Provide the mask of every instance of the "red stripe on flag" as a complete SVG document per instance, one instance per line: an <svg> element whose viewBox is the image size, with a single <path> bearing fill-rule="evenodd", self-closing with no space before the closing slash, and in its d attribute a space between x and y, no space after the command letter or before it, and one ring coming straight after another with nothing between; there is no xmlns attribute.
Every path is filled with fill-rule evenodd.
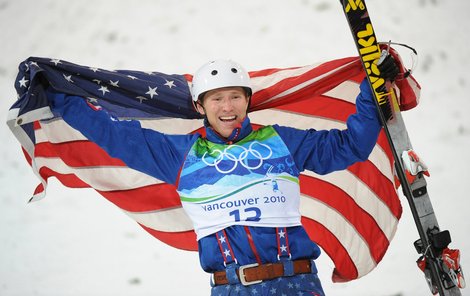
<svg viewBox="0 0 470 296"><path fill-rule="evenodd" d="M41 182L36 188L33 193L33 196L40 194L42 194L44 191L44 186Z"/></svg>
<svg viewBox="0 0 470 296"><path fill-rule="evenodd" d="M249 71L249 74L250 78L254 78L261 77L269 76L277 73L281 71L290 70L300 69L302 67L292 67L288 68L273 68L258 70Z"/></svg>
<svg viewBox="0 0 470 296"><path fill-rule="evenodd" d="M402 209L400 201L398 198L393 181L384 176L370 161L363 162L357 163L347 169L361 180L372 190L381 201L387 205L393 215L398 219L400 218L402 213Z"/></svg>
<svg viewBox="0 0 470 296"><path fill-rule="evenodd" d="M65 186L72 188L90 188L90 186L78 178L76 175L72 174L61 174L47 167L42 167L39 169L39 173L44 180L46 180L50 177L55 177Z"/></svg>
<svg viewBox="0 0 470 296"><path fill-rule="evenodd" d="M174 186L166 183L160 183L131 189L121 190L118 188L112 191L107 191L97 190L100 194L119 207L125 210L135 212L157 210L181 205L179 197ZM78 141L58 144L52 144L48 142L44 142L37 145L36 154L41 157L59 157L68 165L72 167L82 168L99 166L124 166L124 163L118 159L112 158L94 143L86 141ZM90 185L84 182L74 174L61 174L46 167L42 167L40 171L41 176L45 179L54 176L67 187L92 188ZM110 167L106 169L112 170L114 167ZM107 178L104 173L103 178Z"/></svg>
<svg viewBox="0 0 470 296"><path fill-rule="evenodd" d="M344 66L347 63L355 60L355 58L346 58L348 59L339 60L332 62L325 63L310 70L300 75L286 78L271 86L256 92L253 96L252 101L253 110L257 110L271 108L297 101L309 100L330 90L341 82L349 79L361 73L362 67L359 61ZM309 85L295 91L287 96L284 96L278 99L269 101L269 99L310 80L317 77L320 79ZM335 70L340 65L345 67L332 75L322 76L327 72Z"/></svg>
<svg viewBox="0 0 470 296"><path fill-rule="evenodd" d="M127 190L105 191L97 191L107 199L122 209L131 212L141 212L150 211L168 208L173 208L181 205L180 199L173 185L163 183Z"/></svg>
<svg viewBox="0 0 470 296"><path fill-rule="evenodd" d="M370 214L356 204L356 202L348 195L340 189L330 183L311 177L301 175L300 179L301 183L301 192L310 196L322 202L338 212L347 220L348 220L370 247L371 255L377 263L383 257L383 250L387 248L390 243L374 219ZM326 249L330 246L321 246Z"/></svg>
<svg viewBox="0 0 470 296"><path fill-rule="evenodd" d="M31 167L32 164L32 160L28 153L26 151L22 146L21 149L26 159L26 160Z"/></svg>
<svg viewBox="0 0 470 296"><path fill-rule="evenodd" d="M139 224L143 228L153 236L165 243L169 245L183 250L192 251L197 251L198 248L195 231L173 232L164 232L155 230L147 227L143 225Z"/></svg>
<svg viewBox="0 0 470 296"><path fill-rule="evenodd" d="M34 130L38 130L41 129L41 126L39 121L34 121L33 124L33 128Z"/></svg>
<svg viewBox="0 0 470 296"><path fill-rule="evenodd" d="M323 248L324 252L327 253L334 263L335 267L332 277L333 282L346 282L350 280L358 278L358 271L348 252L334 235L326 228L321 224L311 219L302 216L302 223L310 237L314 241Z"/></svg>
<svg viewBox="0 0 470 296"><path fill-rule="evenodd" d="M349 102L325 96L319 96L315 98L315 104L313 108L310 101L296 101L286 105L278 106L277 109L298 113L300 115L306 116L307 115L312 115L316 117L320 117L346 122L347 118L352 114L355 113L355 105Z"/></svg>
<svg viewBox="0 0 470 296"><path fill-rule="evenodd" d="M124 162L119 159L110 156L101 148L96 144L92 142L84 140L76 141L58 143L42 142L37 144L35 150L35 157L60 157L69 167L84 167L88 166L92 167L105 166L126 166Z"/></svg>
<svg viewBox="0 0 470 296"><path fill-rule="evenodd" d="M362 66L358 57L345 57L347 58L337 59L332 61L328 61L317 65L312 69L319 73L323 73L332 71L343 65L345 65L349 63L356 62L341 71L346 71L352 73L351 75L354 75L358 73L354 73L349 71L352 69L357 67L357 71L362 72ZM291 67L287 68L273 68L257 70L249 71L250 78L255 78L269 76L277 73L283 71L290 70L294 70L304 68L302 67Z"/></svg>

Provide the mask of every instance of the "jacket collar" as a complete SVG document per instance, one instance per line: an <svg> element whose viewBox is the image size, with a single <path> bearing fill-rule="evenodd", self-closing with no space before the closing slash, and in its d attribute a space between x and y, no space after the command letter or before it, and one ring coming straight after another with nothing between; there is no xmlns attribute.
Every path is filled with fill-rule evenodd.
<svg viewBox="0 0 470 296"><path fill-rule="evenodd" d="M212 128L206 118L204 120L204 124L206 131L206 137L209 141L220 144L229 144L237 142L244 138L252 132L252 126L247 115L242 122L240 126L234 129L231 134L228 138L223 137Z"/></svg>

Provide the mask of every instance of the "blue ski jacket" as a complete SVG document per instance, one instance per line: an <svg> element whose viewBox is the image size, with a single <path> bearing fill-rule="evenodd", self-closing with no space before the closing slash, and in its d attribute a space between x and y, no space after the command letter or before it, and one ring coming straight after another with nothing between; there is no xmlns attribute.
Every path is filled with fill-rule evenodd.
<svg viewBox="0 0 470 296"><path fill-rule="evenodd" d="M63 118L67 123L104 149L110 156L118 158L125 162L127 166L147 174L170 184L178 184L180 171L191 148L201 136L200 134L170 135L141 127L139 121L127 120L118 120L111 118L107 112L90 108L83 98L59 93L48 90L47 95L51 102L52 111ZM301 130L289 127L274 125L272 126L287 147L298 171L309 170L319 174L326 174L333 171L345 169L356 162L365 161L374 147L381 127L370 87L364 79L360 86L361 91L356 100L356 113L347 118L347 130ZM231 225L224 229L239 265L276 262L278 254L275 228L240 225ZM306 258L315 259L320 255L320 249L309 237L303 227L300 225L287 228L289 248L293 260ZM198 239L200 262L203 269L208 272L224 270L224 259L217 241L216 233ZM205 122L207 141L218 144L235 143L250 135L253 131L248 116L239 128L227 139L222 138Z"/></svg>

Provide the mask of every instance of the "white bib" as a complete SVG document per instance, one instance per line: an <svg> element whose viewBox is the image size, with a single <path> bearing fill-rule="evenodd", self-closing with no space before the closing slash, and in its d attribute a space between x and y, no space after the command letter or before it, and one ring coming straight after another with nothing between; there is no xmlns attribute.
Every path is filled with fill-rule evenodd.
<svg viewBox="0 0 470 296"><path fill-rule="evenodd" d="M299 200L300 200L299 173L285 144L272 127L265 127L252 133L241 141L231 145L216 144L201 138L195 143L188 154L180 175L178 190L183 206L193 223L198 240L206 236L232 225L244 225L266 227L286 227L300 225Z"/></svg>

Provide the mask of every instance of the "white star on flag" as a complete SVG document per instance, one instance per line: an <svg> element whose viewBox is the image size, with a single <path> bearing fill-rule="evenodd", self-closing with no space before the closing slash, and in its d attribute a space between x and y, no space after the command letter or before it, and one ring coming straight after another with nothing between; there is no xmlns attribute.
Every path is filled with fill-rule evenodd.
<svg viewBox="0 0 470 296"><path fill-rule="evenodd" d="M25 87L26 89L27 85L26 85L29 80L26 80L24 75L22 79L18 81L20 83L20 87Z"/></svg>
<svg viewBox="0 0 470 296"><path fill-rule="evenodd" d="M75 82L71 79L71 75L67 76L64 74L63 73L63 77L69 82L72 83Z"/></svg>
<svg viewBox="0 0 470 296"><path fill-rule="evenodd" d="M50 62L55 64L55 66L56 66L62 62L58 59L51 59Z"/></svg>
<svg viewBox="0 0 470 296"><path fill-rule="evenodd" d="M88 97L87 96L88 101L92 103L98 103L98 100L96 98Z"/></svg>
<svg viewBox="0 0 470 296"><path fill-rule="evenodd" d="M166 80L166 83L164 85L169 87L171 90L172 87L176 87L174 83L174 81L170 81Z"/></svg>
<svg viewBox="0 0 470 296"><path fill-rule="evenodd" d="M106 86L102 86L97 90L102 91L103 95L104 96L106 92L110 92Z"/></svg>
<svg viewBox="0 0 470 296"><path fill-rule="evenodd" d="M153 96L156 95L158 96L158 93L156 92L157 88L158 87L152 88L149 86L148 85L149 91L144 94L149 94L151 99L153 99Z"/></svg>
<svg viewBox="0 0 470 296"><path fill-rule="evenodd" d="M119 80L115 81L110 80L110 84L115 87L119 87L118 82L119 84Z"/></svg>
<svg viewBox="0 0 470 296"><path fill-rule="evenodd" d="M281 238L285 237L285 232L281 231L283 230L281 229L278 234L279 234L280 239Z"/></svg>
<svg viewBox="0 0 470 296"><path fill-rule="evenodd" d="M224 252L225 257L231 256L230 251L227 249L225 249Z"/></svg>
<svg viewBox="0 0 470 296"><path fill-rule="evenodd" d="M137 77L131 75L127 75L127 77L133 80L137 79Z"/></svg>
<svg viewBox="0 0 470 296"><path fill-rule="evenodd" d="M148 100L148 98L141 96L137 96L136 98L140 100L140 103L144 102L142 101L144 100Z"/></svg>
<svg viewBox="0 0 470 296"><path fill-rule="evenodd" d="M98 70L99 72L99 69L95 67L90 67L89 69L96 73Z"/></svg>
<svg viewBox="0 0 470 296"><path fill-rule="evenodd" d="M287 246L283 245L281 246L280 247L281 252L287 252Z"/></svg>

